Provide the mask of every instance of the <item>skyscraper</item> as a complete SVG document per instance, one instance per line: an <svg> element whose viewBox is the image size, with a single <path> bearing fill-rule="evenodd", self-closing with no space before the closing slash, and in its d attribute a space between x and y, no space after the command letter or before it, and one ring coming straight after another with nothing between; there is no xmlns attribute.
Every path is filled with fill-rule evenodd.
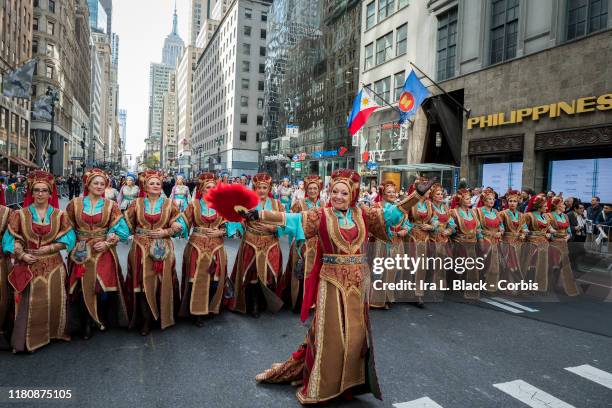
<svg viewBox="0 0 612 408"><path fill-rule="evenodd" d="M211 18L211 13L213 8L215 4L215 0L191 0L191 4L189 26L189 30L190 36L189 41L189 45L195 46L196 40L198 35L205 20Z"/></svg>
<svg viewBox="0 0 612 408"><path fill-rule="evenodd" d="M164 46L162 52L162 63L176 68L177 60L181 55L184 45L183 41L178 34L178 20L176 8L176 4L175 7L173 17L173 26L172 31L166 38L164 42Z"/></svg>
<svg viewBox="0 0 612 408"><path fill-rule="evenodd" d="M91 30L100 33L104 33L108 34L109 24L110 19L105 10L103 6L99 0L87 0L89 9L89 22Z"/></svg>

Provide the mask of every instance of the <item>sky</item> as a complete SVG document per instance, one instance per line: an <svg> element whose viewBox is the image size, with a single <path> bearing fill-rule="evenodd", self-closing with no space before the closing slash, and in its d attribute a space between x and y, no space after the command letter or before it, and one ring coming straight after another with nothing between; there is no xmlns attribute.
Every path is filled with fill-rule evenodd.
<svg viewBox="0 0 612 408"><path fill-rule="evenodd" d="M144 140L147 136L148 126L149 68L150 62L161 62L162 51L164 39L172 31L172 18L174 6L174 0L114 0L112 14L112 30L119 35L119 70L118 74L119 90L119 109L127 109L127 132L126 153L132 154L132 161L144 150ZM188 43L188 27L190 0L176 0L178 19L178 32L184 42Z"/></svg>

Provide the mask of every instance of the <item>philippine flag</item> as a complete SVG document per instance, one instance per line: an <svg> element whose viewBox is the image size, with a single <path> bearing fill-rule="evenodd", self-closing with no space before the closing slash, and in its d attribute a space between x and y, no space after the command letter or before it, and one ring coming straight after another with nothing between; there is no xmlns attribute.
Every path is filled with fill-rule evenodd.
<svg viewBox="0 0 612 408"><path fill-rule="evenodd" d="M380 107L374 100L369 91L365 87L355 97L352 110L349 116L347 125L350 135L352 136L362 128L371 114Z"/></svg>

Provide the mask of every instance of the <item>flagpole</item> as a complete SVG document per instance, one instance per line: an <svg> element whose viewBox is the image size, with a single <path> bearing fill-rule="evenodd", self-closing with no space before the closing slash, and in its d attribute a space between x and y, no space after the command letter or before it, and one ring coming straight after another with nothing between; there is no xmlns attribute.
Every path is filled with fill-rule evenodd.
<svg viewBox="0 0 612 408"><path fill-rule="evenodd" d="M444 94L455 104L459 107L466 113L467 117L470 117L471 111L471 110L466 108L455 99L449 94L435 81L429 77L426 73L413 63L409 62L411 66L415 68L425 77L436 87Z"/></svg>

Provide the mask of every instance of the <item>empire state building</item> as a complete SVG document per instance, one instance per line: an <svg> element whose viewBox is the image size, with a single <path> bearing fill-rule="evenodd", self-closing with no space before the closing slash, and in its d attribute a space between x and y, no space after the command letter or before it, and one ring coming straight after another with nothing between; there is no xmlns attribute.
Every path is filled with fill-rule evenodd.
<svg viewBox="0 0 612 408"><path fill-rule="evenodd" d="M177 25L178 25L177 20L178 20L177 16L176 5L175 6L173 17L173 27L172 31L166 38L164 42L164 46L162 52L162 63L176 68L177 60L180 56L184 47L184 43L178 34Z"/></svg>

